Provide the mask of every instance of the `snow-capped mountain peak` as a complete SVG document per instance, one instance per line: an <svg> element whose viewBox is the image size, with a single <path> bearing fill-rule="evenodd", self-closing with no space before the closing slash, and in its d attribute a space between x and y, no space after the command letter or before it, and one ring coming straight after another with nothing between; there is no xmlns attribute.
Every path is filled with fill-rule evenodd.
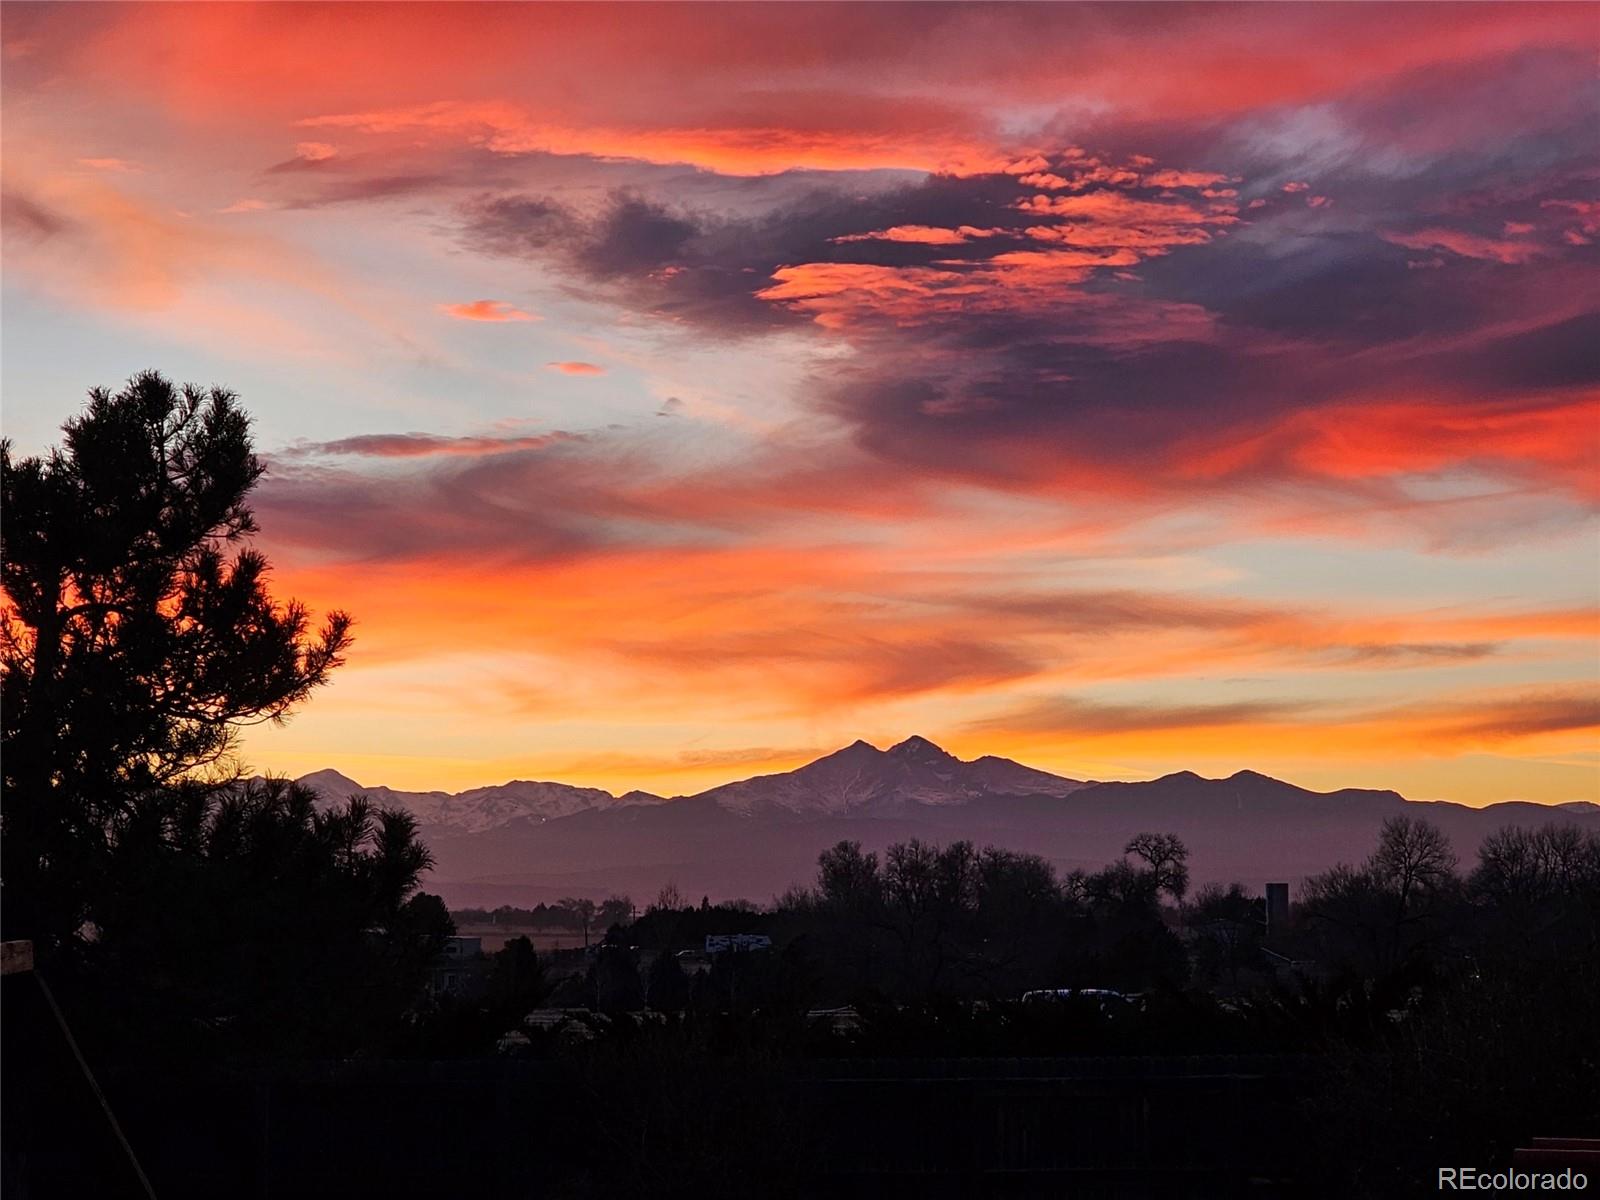
<svg viewBox="0 0 1600 1200"><path fill-rule="evenodd" d="M662 798L635 791L620 799L603 790L548 782L517 780L451 794L442 791L410 792L379 786L365 787L334 770L323 770L301 777L296 781L310 787L328 804L342 801L353 795L363 795L380 806L404 809L416 817L420 825L477 834L516 822L538 823L590 810L618 807L626 804L659 803Z"/></svg>
<svg viewBox="0 0 1600 1200"><path fill-rule="evenodd" d="M901 809L908 805L935 806L964 804L991 795L1064 795L1084 784L991 756L971 762L961 760L925 738L916 735L883 751L862 740L790 772L743 780L701 793L729 811L745 813L774 809L798 814L829 815Z"/></svg>
<svg viewBox="0 0 1600 1200"><path fill-rule="evenodd" d="M361 784L333 769L324 769L301 777L296 781L310 788L326 799L341 799L353 794L361 793L365 791Z"/></svg>
<svg viewBox="0 0 1600 1200"><path fill-rule="evenodd" d="M891 747L886 753L894 758L907 762L938 766L950 764L959 764L960 760L929 740L917 734Z"/></svg>

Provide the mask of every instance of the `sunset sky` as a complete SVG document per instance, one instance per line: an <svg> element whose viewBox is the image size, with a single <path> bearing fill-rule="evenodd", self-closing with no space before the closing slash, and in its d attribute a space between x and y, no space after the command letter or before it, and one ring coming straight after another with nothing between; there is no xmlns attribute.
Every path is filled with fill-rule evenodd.
<svg viewBox="0 0 1600 1200"><path fill-rule="evenodd" d="M675 794L795 765L861 737L884 745L918 732L965 756L994 752L1083 779L1256 769L1312 787L1391 786L1416 799L1600 801L1599 159L1594 128L1600 9L1592 5L1025 6L8 5L4 4L4 425L23 453L47 448L88 390L146 369L239 392L271 469L256 502L279 593L357 617L349 665L288 724L246 738L250 766L294 774L332 766L366 784L450 789L530 777Z"/></svg>

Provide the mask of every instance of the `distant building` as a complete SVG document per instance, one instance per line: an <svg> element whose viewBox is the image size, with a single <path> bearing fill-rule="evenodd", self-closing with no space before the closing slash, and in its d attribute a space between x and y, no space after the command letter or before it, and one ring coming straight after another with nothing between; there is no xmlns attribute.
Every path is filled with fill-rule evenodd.
<svg viewBox="0 0 1600 1200"><path fill-rule="evenodd" d="M1262 945L1262 957L1280 983L1302 982L1308 980L1321 980L1326 978L1327 973L1320 963L1304 948L1291 940L1285 939L1276 946Z"/></svg>
<svg viewBox="0 0 1600 1200"><path fill-rule="evenodd" d="M527 1034L519 1030L509 1030L498 1039L496 1048L498 1053L504 1055L515 1055L523 1053L531 1048L531 1041Z"/></svg>
<svg viewBox="0 0 1600 1200"><path fill-rule="evenodd" d="M807 1019L809 1024L835 1034L847 1034L859 1030L862 1024L859 1012L853 1005L833 1008L808 1010Z"/></svg>
<svg viewBox="0 0 1600 1200"><path fill-rule="evenodd" d="M677 953L676 958L680 968L687 975L693 975L702 974L711 970L712 962L710 955L698 951L686 950Z"/></svg>
<svg viewBox="0 0 1600 1200"><path fill-rule="evenodd" d="M1289 884L1268 882L1266 886L1266 920L1269 933L1281 932L1287 927L1289 916Z"/></svg>
<svg viewBox="0 0 1600 1200"><path fill-rule="evenodd" d="M525 1015L523 1023L525 1028L538 1031L559 1033L564 1038L582 1041L594 1040L596 1028L611 1024L611 1019L607 1014L591 1012L588 1008L544 1008L532 1010Z"/></svg>
<svg viewBox="0 0 1600 1200"><path fill-rule="evenodd" d="M452 936L446 939L442 954L444 958L452 960L474 959L482 956L482 938L475 936Z"/></svg>
<svg viewBox="0 0 1600 1200"><path fill-rule="evenodd" d="M770 949L773 944L770 936L762 934L735 934L733 935L706 935L704 946L706 954L711 955L728 951L739 952Z"/></svg>
<svg viewBox="0 0 1600 1200"><path fill-rule="evenodd" d="M480 937L454 936L446 939L439 956L434 963L429 983L430 994L436 997L450 996L460 999L478 999L486 993L492 963L482 952L482 941Z"/></svg>
<svg viewBox="0 0 1600 1200"><path fill-rule="evenodd" d="M1092 988L1055 988L1051 989L1036 989L1024 993L1021 998L1023 1004L1032 1005L1059 1003L1078 1003L1095 1006L1103 1015L1131 1008L1143 1008L1143 997L1139 994L1129 994L1110 989Z"/></svg>

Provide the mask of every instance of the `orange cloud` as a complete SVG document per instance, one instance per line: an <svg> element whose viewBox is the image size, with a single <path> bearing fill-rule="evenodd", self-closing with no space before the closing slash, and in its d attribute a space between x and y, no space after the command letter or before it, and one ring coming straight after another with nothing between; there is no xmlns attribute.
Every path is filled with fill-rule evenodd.
<svg viewBox="0 0 1600 1200"><path fill-rule="evenodd" d="M461 320L496 323L503 322L523 322L538 321L539 317L516 307L509 302L489 299L482 299L469 302L438 305L439 311Z"/></svg>
<svg viewBox="0 0 1600 1200"><path fill-rule="evenodd" d="M1573 432L1600 427L1600 394L1580 394L1572 397L1499 400L1464 397L1437 400L1377 398L1294 412L1257 437L1209 452L1196 448L1184 459L1184 470L1195 477L1239 471L1248 459L1288 461L1304 472L1333 479L1376 480L1401 474L1430 472L1479 463L1564 484L1600 500L1600 443Z"/></svg>
<svg viewBox="0 0 1600 1200"><path fill-rule="evenodd" d="M604 472L606 491L584 498L568 461L545 457L525 469L549 491L525 495L518 471L453 471L436 493L398 486L404 509L350 510L339 532L364 569L307 573L304 564L331 532L323 525L285 525L281 498L262 514L279 536L297 532L311 540L278 546L288 576L320 602L346 604L362 613L369 651L404 657L431 654L429 641L411 634L416 611L450 611L469 642L603 666L620 681L615 703L657 686L748 702L759 693L762 711L792 715L835 704L961 696L1027 682L1178 678L1232 671L1358 672L1364 674L1466 668L1486 659L1542 654L1594 641L1600 617L1594 608L1380 611L1264 604L1240 597L1154 591L987 588L970 573L977 564L1028 560L1039 538L999 516L965 525L929 498L921 506L882 507L875 490L843 478L815 483L863 529L894 529L896 537L847 545L791 516L829 511L806 495L789 498L783 483L756 470L742 491L718 470L703 493L692 478L668 486L620 465ZM627 513L639 529L631 543L597 531L593 541L534 539L545 551L538 561L517 563L524 550L488 530L454 522L453 509L470 519L491 501L514 527L595 528L594 515ZM522 442L395 435L321 447L322 452L414 456L494 453ZM391 574L418 580L411 592L392 592ZM294 507L326 508L314 490ZM414 549L395 541L395 530L411 530Z"/></svg>
<svg viewBox="0 0 1600 1200"><path fill-rule="evenodd" d="M1035 195L1018 203L1020 209L1038 215L1073 217L1120 227L1163 229L1176 226L1216 225L1233 223L1231 205L1213 205L1207 208L1184 202L1168 202L1138 199L1118 191L1098 191L1082 195L1064 196Z"/></svg>
<svg viewBox="0 0 1600 1200"><path fill-rule="evenodd" d="M1040 756L1167 762L1226 761L1258 764L1270 759L1326 763L1419 754L1440 764L1465 754L1556 754L1587 751L1600 724L1600 697L1587 690L1568 688L1529 693L1513 691L1474 702L1435 700L1400 706L1335 706L1271 701L1189 706L1092 702L1073 698L1041 703L969 725L961 741L995 752L1033 758ZM1174 753L1174 735L1181 737L1181 755Z"/></svg>
<svg viewBox="0 0 1600 1200"><path fill-rule="evenodd" d="M1462 703L1447 684L1397 706L1377 683L1351 701L1303 694L1305 672L1351 671L1368 680L1404 667L1468 670L1488 652L1457 635L1569 638L1592 645L1596 613L1421 613L1368 616L1334 609L1273 609L1246 601L1157 593L1062 594L1020 607L1013 596L953 595L930 589L927 560L906 549L764 547L753 543L725 548L613 546L531 567L434 560L308 570L279 555L284 588L320 606L337 601L361 615L363 635L350 672L376 670L438 681L451 675L435 640L418 630L419 614L448 612L454 646L492 646L508 677L504 690L479 679L459 703L488 721L505 717L642 722L678 720L688 693L703 720L889 722L900 705L946 714L971 713L973 704L1003 707L971 741L984 753L1031 747L1116 758L1170 755L1179 732L1184 756L1234 755L1244 762L1293 753L1324 761L1383 754L1429 755L1582 745L1596 706L1581 690L1483 692ZM1147 704L1079 698L1074 705L1018 707L1018 695L1143 681L1169 698ZM1219 677L1289 672L1276 700L1231 698ZM1201 701L1170 698L1183 681L1207 680ZM519 662L537 663L550 686L537 685Z"/></svg>
<svg viewBox="0 0 1600 1200"><path fill-rule="evenodd" d="M934 245L950 245L963 244L975 238L991 237L1004 231L996 229L980 229L970 226L963 226L953 229L914 225L902 225L867 233L845 235L829 239L835 243L846 243L866 241L882 241Z"/></svg>
<svg viewBox="0 0 1600 1200"><path fill-rule="evenodd" d="M557 361L545 364L548 369L569 375L582 376L594 376L604 374L605 368L593 363L582 361Z"/></svg>
<svg viewBox="0 0 1600 1200"><path fill-rule="evenodd" d="M834 330L868 330L879 327L914 328L964 313L1022 314L1047 310L1074 317L1074 325L1061 329L1057 341L1093 341L1129 345L1152 341L1207 340L1213 331L1212 317L1197 305L1123 298L1079 290L1074 286L1088 281L1096 270L1129 265L1139 259L1133 251L1118 249L1104 255L1071 249L1057 252L1009 251L980 262L899 268L871 264L809 263L776 270L772 285L756 293L757 297L808 314L817 325Z"/></svg>
<svg viewBox="0 0 1600 1200"><path fill-rule="evenodd" d="M1121 191L1100 190L1069 196L1031 195L1013 206L1028 217L1069 217L1072 223L1057 225L1026 224L1016 229L907 225L831 238L834 243L894 242L931 245L962 245L977 239L1026 237L1051 247L1043 250L1001 250L985 258L941 260L913 266L828 262L801 263L779 267L756 297L809 314L818 325L837 330L887 325L916 326L955 312L1024 312L1067 308L1079 315L1092 314L1098 333L1124 342L1135 321L1159 308L1167 319L1162 325L1168 340L1209 336L1209 321L1195 305L1154 305L1133 298L1115 307L1074 287L1091 279L1095 271L1129 267L1172 248L1210 241L1213 229L1237 222L1236 205L1225 199L1209 200L1168 190L1161 199L1138 198ZM1225 178L1215 173L1177 170L1146 172L1152 161L1142 156L1114 170L1079 149L1064 155L1062 170L1078 170L1075 187L1110 171L1112 182L1131 187L1159 178L1160 186L1193 191Z"/></svg>
<svg viewBox="0 0 1600 1200"><path fill-rule="evenodd" d="M580 155L663 164L684 163L727 174L756 175L795 170L899 169L967 173L998 169L1004 157L979 140L941 130L880 132L869 129L807 126L802 119L794 125L769 124L714 127L606 126L556 123L535 115L519 104L504 101L472 102L444 101L396 109L324 114L301 119L304 127L348 129L374 135L426 132L459 137L499 155L546 154Z"/></svg>

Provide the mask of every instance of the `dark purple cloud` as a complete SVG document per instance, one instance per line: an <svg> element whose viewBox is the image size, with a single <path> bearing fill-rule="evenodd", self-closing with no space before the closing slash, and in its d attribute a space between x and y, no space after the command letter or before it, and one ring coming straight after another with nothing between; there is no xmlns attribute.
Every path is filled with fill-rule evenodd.
<svg viewBox="0 0 1600 1200"><path fill-rule="evenodd" d="M700 333L742 336L812 323L856 352L814 383L809 402L843 420L868 454L904 468L1008 487L1167 489L1301 482L1399 501L1392 477L1466 467L1580 492L1585 467L1558 438L1526 432L1541 411L1557 424L1600 378L1590 212L1583 208L1597 174L1589 125L1596 89L1587 55L1543 47L1492 61L1428 66L1316 108L1262 108L1234 117L1089 125L1100 142L987 175L942 176L861 192L840 180L778 203L689 207L645 190L617 194L588 212L529 193L484 197L463 212L466 240L484 252L552 262L591 293ZM1402 453L1418 407L1430 404L1445 423L1481 417L1481 442ZM1338 430L1389 425L1404 416L1384 446L1340 457Z"/></svg>

